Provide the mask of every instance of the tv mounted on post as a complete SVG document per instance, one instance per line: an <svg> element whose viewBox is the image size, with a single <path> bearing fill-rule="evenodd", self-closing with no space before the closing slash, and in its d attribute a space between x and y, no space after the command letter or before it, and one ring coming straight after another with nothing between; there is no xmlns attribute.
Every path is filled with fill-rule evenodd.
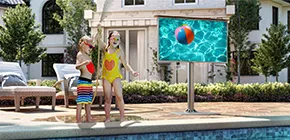
<svg viewBox="0 0 290 140"><path fill-rule="evenodd" d="M180 17L160 16L156 16L158 25L158 62L164 63L165 62L189 62L212 63L227 63L227 45L228 47L227 21L220 19L214 19L192 18Z"/></svg>

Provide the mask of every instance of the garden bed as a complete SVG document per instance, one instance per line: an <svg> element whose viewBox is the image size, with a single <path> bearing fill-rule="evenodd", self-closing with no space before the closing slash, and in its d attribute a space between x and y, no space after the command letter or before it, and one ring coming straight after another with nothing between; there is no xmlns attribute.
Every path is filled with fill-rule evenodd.
<svg viewBox="0 0 290 140"><path fill-rule="evenodd" d="M276 83L254 84L241 84L239 85L228 82L226 83L220 83L204 85L200 84L195 84L195 101L198 102L290 102L290 83ZM158 103L181 102L187 102L187 83L172 84L168 84L162 81L139 81L129 82L123 81L123 88L124 100L126 104L143 103ZM45 105L51 104L51 97L42 97L40 104ZM0 100L0 106L10 106L14 105L14 101ZM25 99L25 105L34 105L35 98L31 97ZM46 80L42 82L42 86L52 86L55 82L55 80ZM59 105L63 104L63 100L58 98L56 104ZM70 100L70 104L75 104L75 100ZM95 100L95 104L97 104L98 100ZM113 103L115 101L113 98Z"/></svg>

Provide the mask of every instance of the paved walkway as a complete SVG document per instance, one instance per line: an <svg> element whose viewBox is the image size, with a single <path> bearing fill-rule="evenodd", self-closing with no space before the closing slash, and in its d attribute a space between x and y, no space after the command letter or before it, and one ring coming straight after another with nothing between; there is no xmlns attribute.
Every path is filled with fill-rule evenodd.
<svg viewBox="0 0 290 140"><path fill-rule="evenodd" d="M42 106L38 109L35 109L35 106L21 107L21 112L15 112L13 107L0 107L0 139L34 139L51 138L70 137L93 136L107 136L125 134L157 133L164 132L172 132L179 131L183 132L201 130L231 129L242 128L257 127L290 126L290 103L252 103L230 102L207 102L203 103L195 103L195 109L200 113L186 114L184 112L187 108L187 103L175 103L153 104L126 104L126 117L127 121L123 122L119 122L119 111L113 108L112 115L112 123L103 123L105 119L104 114L103 107L96 107L99 105L93 105L92 110L93 119L98 123L89 123L75 124L75 105L70 108L65 108L61 106L56 106L56 111L52 111L50 106ZM199 115L205 112L218 113L218 115Z"/></svg>
<svg viewBox="0 0 290 140"><path fill-rule="evenodd" d="M263 103L255 103L233 102L203 102L199 103L195 103L195 109L199 112L205 112L218 113L218 115L192 115L183 113L187 108L187 103L169 103L147 104L125 104L125 114L127 120L167 120L190 119L207 119L222 118L245 117L258 117L260 118L264 116L266 117L273 116L290 116L290 103L273 103L269 102ZM75 106L71 106L70 108L65 108L62 106L57 106L55 111L52 111L50 106L40 106L40 109L35 109L35 106L30 106L26 107L21 107L21 112L15 112L13 107L0 107L0 126L9 123L18 123L41 122L43 121L48 122L60 122L71 123L75 122ZM98 107L98 105L94 105L92 108L92 113L94 121L98 122L102 122L105 120L103 107ZM119 117L119 113L117 109L112 108L112 121L118 121ZM83 115L85 111L83 109L82 113Z"/></svg>

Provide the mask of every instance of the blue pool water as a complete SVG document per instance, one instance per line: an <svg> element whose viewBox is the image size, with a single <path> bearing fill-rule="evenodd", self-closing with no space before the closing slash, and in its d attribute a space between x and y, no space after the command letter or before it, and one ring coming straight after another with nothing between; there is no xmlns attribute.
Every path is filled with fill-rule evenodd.
<svg viewBox="0 0 290 140"><path fill-rule="evenodd" d="M217 130L204 131L182 132L160 133L146 134L123 135L108 136L90 137L69 138L55 139L53 140L290 140L290 127L269 127L265 128L249 128L239 129Z"/></svg>
<svg viewBox="0 0 290 140"><path fill-rule="evenodd" d="M227 62L227 24L225 21L205 20L184 19L172 18L164 18L160 17L158 21L159 23L159 61L173 61L196 62ZM176 40L175 33L175 29L185 24L191 28L195 35L194 40L190 44L186 45L180 43Z"/></svg>

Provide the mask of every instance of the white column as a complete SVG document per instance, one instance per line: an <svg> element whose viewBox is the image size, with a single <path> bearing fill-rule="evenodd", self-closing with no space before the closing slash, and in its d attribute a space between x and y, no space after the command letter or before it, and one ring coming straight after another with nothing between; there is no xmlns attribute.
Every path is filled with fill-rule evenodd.
<svg viewBox="0 0 290 140"><path fill-rule="evenodd" d="M148 63L148 48L149 50L148 44L149 46L148 39L148 31L149 30L145 29L145 36L144 40L145 38L144 44L145 42L144 50L145 48L145 55L144 59L146 60L144 60L145 62L144 66L145 64L145 74L144 72L145 76L144 76L147 81L149 78L148 72L147 69L149 68Z"/></svg>
<svg viewBox="0 0 290 140"><path fill-rule="evenodd" d="M126 50L125 54L126 58L126 61L129 62L129 30L126 30L125 34L126 36L125 46ZM130 75L129 71L126 71L126 80L129 81L129 73Z"/></svg>
<svg viewBox="0 0 290 140"><path fill-rule="evenodd" d="M146 73L144 72L146 72L145 63L145 56L144 58L145 54L145 31L141 30L137 32L137 53L138 59L137 61L138 65L137 63L137 68L140 74L139 79L140 80L147 79L144 77Z"/></svg>

